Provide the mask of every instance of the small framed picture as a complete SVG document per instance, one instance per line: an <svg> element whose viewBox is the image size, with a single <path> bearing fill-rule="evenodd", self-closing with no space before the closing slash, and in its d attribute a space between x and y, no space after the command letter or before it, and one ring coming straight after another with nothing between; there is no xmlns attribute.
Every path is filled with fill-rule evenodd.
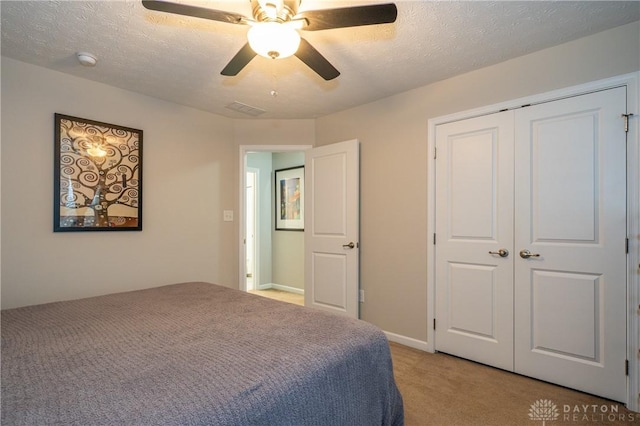
<svg viewBox="0 0 640 426"><path fill-rule="evenodd" d="M304 231L304 166L275 170L275 201L276 211L275 230L281 230Z"/></svg>
<svg viewBox="0 0 640 426"><path fill-rule="evenodd" d="M141 130L59 114L55 114L54 207L54 232L83 231L142 231L142 150L143 134Z"/></svg>

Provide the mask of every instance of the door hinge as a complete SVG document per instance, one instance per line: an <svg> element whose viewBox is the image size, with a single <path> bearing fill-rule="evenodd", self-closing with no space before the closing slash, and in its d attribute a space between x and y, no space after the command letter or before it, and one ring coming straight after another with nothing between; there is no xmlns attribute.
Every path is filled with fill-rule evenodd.
<svg viewBox="0 0 640 426"><path fill-rule="evenodd" d="M436 245L436 233L434 233L433 236L433 245Z"/></svg>
<svg viewBox="0 0 640 426"><path fill-rule="evenodd" d="M628 133L629 129L629 118L634 116L633 112L628 114L621 114L624 120L624 129L625 133Z"/></svg>
<svg viewBox="0 0 640 426"><path fill-rule="evenodd" d="M625 375L629 376L629 360L625 360Z"/></svg>
<svg viewBox="0 0 640 426"><path fill-rule="evenodd" d="M437 147L434 147L434 157L432 158L437 159Z"/></svg>
<svg viewBox="0 0 640 426"><path fill-rule="evenodd" d="M436 330L436 320L434 317L433 322L433 330Z"/></svg>
<svg viewBox="0 0 640 426"><path fill-rule="evenodd" d="M629 238L626 238L626 250L625 248L627 255L629 252Z"/></svg>

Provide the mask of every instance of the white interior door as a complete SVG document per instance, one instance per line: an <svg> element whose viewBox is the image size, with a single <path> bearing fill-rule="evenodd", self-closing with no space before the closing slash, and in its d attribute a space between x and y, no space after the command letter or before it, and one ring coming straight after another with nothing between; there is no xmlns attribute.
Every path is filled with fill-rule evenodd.
<svg viewBox="0 0 640 426"><path fill-rule="evenodd" d="M521 109L516 115L516 181L515 251L528 250L535 255L527 259L515 254L515 367L517 372L554 382L619 401L627 401L626 388L626 140L621 115L625 111L626 93L624 88L617 88Z"/></svg>
<svg viewBox="0 0 640 426"><path fill-rule="evenodd" d="M437 162L436 179L436 231L437 245L436 268L436 349L504 369L513 370L513 122L513 111L437 126L436 133Z"/></svg>
<svg viewBox="0 0 640 426"><path fill-rule="evenodd" d="M345 142L315 148L305 151L305 305L358 318L359 264L359 144L357 140Z"/></svg>
<svg viewBox="0 0 640 426"><path fill-rule="evenodd" d="M435 349L619 401L626 401L626 141L621 114L626 112L626 93L624 88L617 88L437 126L436 133L436 318ZM501 249L506 251L486 259L487 252L500 253Z"/></svg>

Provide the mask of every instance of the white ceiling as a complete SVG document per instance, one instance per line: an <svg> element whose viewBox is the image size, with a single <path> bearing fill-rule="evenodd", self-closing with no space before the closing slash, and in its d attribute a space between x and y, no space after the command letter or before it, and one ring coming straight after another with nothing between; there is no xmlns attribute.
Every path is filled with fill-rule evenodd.
<svg viewBox="0 0 640 426"><path fill-rule="evenodd" d="M634 21L640 20L640 2L594 1L468 1L397 1L398 15L396 23L381 25L300 33L342 73L337 79L326 82L295 57L273 60L257 57L235 77L222 77L219 72L244 44L248 27L156 12L145 9L139 1L2 1L0 5L3 56L233 118L252 118L227 108L231 102L239 102L267 111L258 118L315 118L362 104ZM249 0L196 1L175 0L251 16ZM382 1L347 1L303 0L299 11L377 3ZM95 68L81 67L74 55L79 51L91 52L99 58Z"/></svg>

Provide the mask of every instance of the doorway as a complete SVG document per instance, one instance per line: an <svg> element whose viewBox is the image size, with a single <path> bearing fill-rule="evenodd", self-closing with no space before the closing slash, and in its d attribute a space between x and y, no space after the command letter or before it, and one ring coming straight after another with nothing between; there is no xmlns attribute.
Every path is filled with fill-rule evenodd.
<svg viewBox="0 0 640 426"><path fill-rule="evenodd" d="M239 210L240 214L239 275L239 290L257 292L265 296L271 296L295 303L299 299L302 305L304 289L304 279L287 278L292 275L286 270L298 268L303 271L304 267L302 260L288 263L277 254L288 248L293 240L304 240L301 232L275 231L274 226L274 196L273 187L274 171L294 158L304 158L304 151L312 147L307 145L242 145L240 149L240 201ZM304 252L303 244L299 251ZM261 293L268 290L271 293Z"/></svg>
<svg viewBox="0 0 640 426"><path fill-rule="evenodd" d="M259 231L255 233L254 244L259 247L258 263L254 267L261 279L253 283L256 292L265 288L285 291L303 297L300 304L345 314L358 319L359 305L359 240L359 141L351 140L311 149L311 146L240 146L240 153L240 210L241 214L240 239L240 290L249 291L246 278L247 262L247 218L252 213L247 211L247 172L249 167L260 168L252 156L262 157L266 169L258 174L262 177L255 185L261 195L255 203L260 206L268 193L264 206L255 210L261 213L256 220ZM276 226L275 213L275 172L296 169L305 166L304 232L282 229ZM290 281L302 284L298 288L290 286Z"/></svg>

